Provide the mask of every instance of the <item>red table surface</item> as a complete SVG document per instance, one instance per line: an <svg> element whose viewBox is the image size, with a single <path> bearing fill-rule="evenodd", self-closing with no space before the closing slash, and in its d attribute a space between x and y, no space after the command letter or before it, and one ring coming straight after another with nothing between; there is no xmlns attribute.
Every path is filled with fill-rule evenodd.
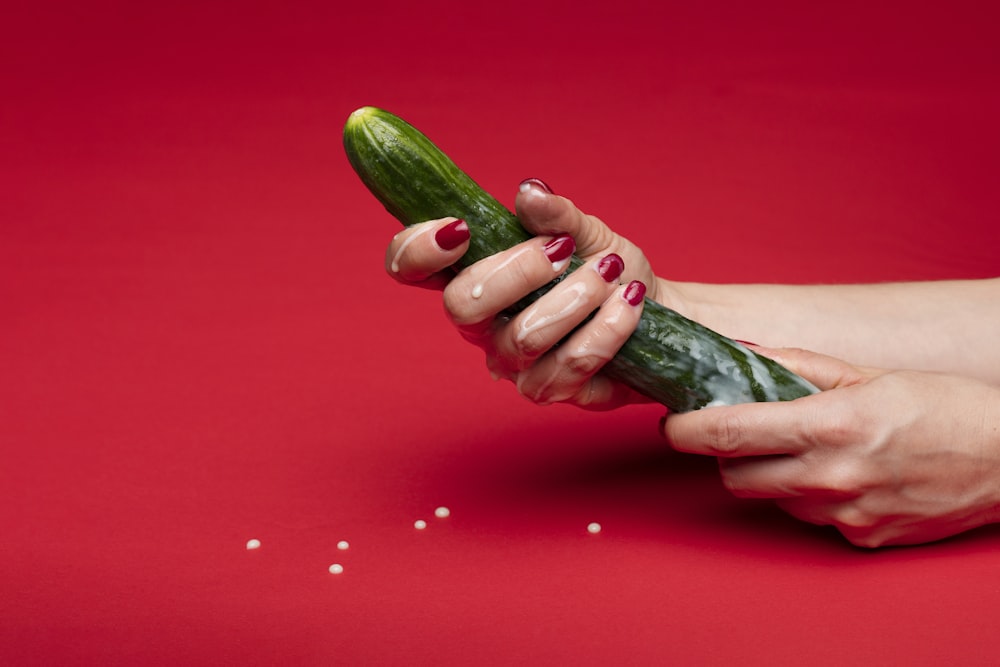
<svg viewBox="0 0 1000 667"><path fill-rule="evenodd" d="M7 3L0 27L0 444L0 663L5 665L222 664L993 664L1000 645L1000 531L989 528L926 547L867 551L850 547L834 532L793 521L766 503L733 499L721 488L713 460L669 453L657 435L658 407L643 406L602 414L528 404L506 383L491 383L479 352L463 344L442 316L438 294L399 287L383 273L383 248L398 227L352 174L339 146L342 123L361 104L384 106L419 126L506 204L522 177L539 176L640 243L665 275L703 281L839 282L980 277L1000 274L997 185L1000 144L1000 25L985 3L878 3L400 2L376 3Z"/></svg>

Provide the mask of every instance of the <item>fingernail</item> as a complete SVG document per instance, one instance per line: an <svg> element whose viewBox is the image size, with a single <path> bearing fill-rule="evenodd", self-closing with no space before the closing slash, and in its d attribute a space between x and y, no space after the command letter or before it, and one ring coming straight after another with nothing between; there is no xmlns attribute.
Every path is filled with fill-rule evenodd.
<svg viewBox="0 0 1000 667"><path fill-rule="evenodd" d="M639 305L643 300L646 290L645 284L635 279L634 281L630 282L623 293L623 297L630 305L635 306Z"/></svg>
<svg viewBox="0 0 1000 667"><path fill-rule="evenodd" d="M600 260L597 265L596 269L600 276L607 282L613 282L621 275L624 269L624 263L621 257L615 253L611 253Z"/></svg>
<svg viewBox="0 0 1000 667"><path fill-rule="evenodd" d="M542 191L548 194L554 194L553 190L543 181L541 179L533 178L528 178L521 182L519 186L519 191L525 193L534 188Z"/></svg>
<svg viewBox="0 0 1000 667"><path fill-rule="evenodd" d="M435 241L442 250L451 250L459 246L470 238L470 232L467 224L463 219L458 219L446 225L438 230L435 234Z"/></svg>
<svg viewBox="0 0 1000 667"><path fill-rule="evenodd" d="M575 249L575 242L571 236L564 234L555 237L545 244L544 249L545 254L551 262L555 265L564 260L568 259L573 253Z"/></svg>

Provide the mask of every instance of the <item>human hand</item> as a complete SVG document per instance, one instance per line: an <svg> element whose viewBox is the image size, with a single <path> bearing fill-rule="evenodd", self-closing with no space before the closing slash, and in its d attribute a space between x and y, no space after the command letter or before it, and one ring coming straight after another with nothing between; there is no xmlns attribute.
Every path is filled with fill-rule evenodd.
<svg viewBox="0 0 1000 667"><path fill-rule="evenodd" d="M832 358L800 350L759 350L821 387L821 393L784 403L760 403L711 408L666 417L663 435L680 451L718 456L723 484L738 497L773 498L780 507L797 518L820 525L833 525L853 544L865 547L920 543L944 538L979 526L1000 521L1000 391L996 387L963 377L929 373L862 369Z"/></svg>
<svg viewBox="0 0 1000 667"><path fill-rule="evenodd" d="M600 368L611 359L635 328L641 314L644 294L656 299L659 286L647 259L634 244L611 230L600 219L582 212L569 200L556 195L541 181L532 178L522 183L516 198L516 212L523 226L537 237L480 261L457 274L450 268L468 248L468 229L460 219L444 218L411 226L394 237L386 252L386 269L400 283L443 290L446 313L464 338L484 350L493 377L511 379L523 396L539 404L566 402L590 409L609 409L630 403L649 401L635 391L600 374ZM587 263L526 309L510 318L503 314L507 308L567 270L567 258L574 253ZM598 313L583 326L579 326L596 308Z"/></svg>

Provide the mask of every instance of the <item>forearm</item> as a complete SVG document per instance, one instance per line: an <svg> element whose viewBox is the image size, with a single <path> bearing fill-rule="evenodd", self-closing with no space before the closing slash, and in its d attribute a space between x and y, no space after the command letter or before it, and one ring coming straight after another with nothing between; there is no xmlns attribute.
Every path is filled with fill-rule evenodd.
<svg viewBox="0 0 1000 667"><path fill-rule="evenodd" d="M674 295L669 306L727 336L771 347L798 347L828 354L859 365L952 372L1000 384L1000 278L983 280L914 282L859 285L769 285L765 284L723 285L662 281L658 293Z"/></svg>

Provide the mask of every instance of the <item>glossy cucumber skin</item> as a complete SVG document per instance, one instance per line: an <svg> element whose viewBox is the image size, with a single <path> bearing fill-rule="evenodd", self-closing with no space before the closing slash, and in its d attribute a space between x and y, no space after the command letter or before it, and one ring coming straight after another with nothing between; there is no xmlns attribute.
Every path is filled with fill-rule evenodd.
<svg viewBox="0 0 1000 667"><path fill-rule="evenodd" d="M470 248L458 263L459 269L531 238L513 213L480 187L422 133L397 116L375 107L364 107L352 113L344 127L344 146L348 159L361 180L391 214L407 226L428 220L451 216L465 219L471 231ZM709 406L750 402L791 400L817 392L813 385L773 361L647 298L639 325L615 357L604 367L603 372L678 413ZM567 273L520 301L511 311L520 311L584 262L575 256Z"/></svg>

